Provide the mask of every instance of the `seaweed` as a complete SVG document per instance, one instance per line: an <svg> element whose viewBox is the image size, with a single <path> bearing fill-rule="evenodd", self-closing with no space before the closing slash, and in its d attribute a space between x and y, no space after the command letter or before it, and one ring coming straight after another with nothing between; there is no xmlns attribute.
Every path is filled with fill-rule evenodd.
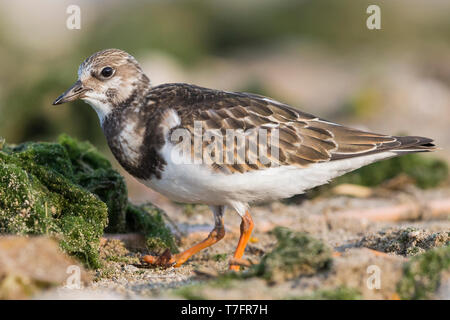
<svg viewBox="0 0 450 320"><path fill-rule="evenodd" d="M79 259L88 267L97 268L101 265L99 257L99 241L105 230L112 233L131 231L143 232L146 236L149 249L156 250L167 248L177 251L175 241L170 231L165 225L160 211L152 206L135 206L129 203L124 178L112 167L111 163L88 142L80 142L66 135L60 135L58 143L40 142L28 142L15 146L1 143L0 156L0 233L27 235L44 234L54 236L60 240L60 248Z"/></svg>
<svg viewBox="0 0 450 320"><path fill-rule="evenodd" d="M147 205L138 205L128 204L126 215L127 219L127 224L129 231L141 231L146 237L146 245L149 250L155 253L160 253L167 249L168 249L173 253L179 252L174 238L169 228L165 224L161 210L153 206Z"/></svg>
<svg viewBox="0 0 450 320"><path fill-rule="evenodd" d="M29 144L10 149L10 154L0 151L0 232L3 233L24 235L29 234L45 234L60 238L60 247L68 253L77 257L89 267L99 267L98 250L99 240L107 223L107 207L98 197L77 185L59 172L66 165L63 158L58 159L64 152L53 144L43 143ZM55 169L45 166L44 159L50 154L59 155L52 161L48 160L50 165L55 165ZM41 151L43 156L38 156Z"/></svg>
<svg viewBox="0 0 450 320"><path fill-rule="evenodd" d="M332 260L331 253L331 249L321 241L314 238L303 232L295 232L283 227L276 227L272 232L278 240L277 244L273 250L262 257L261 262L251 267L249 271L249 275L257 276L272 282L287 280L305 275L311 275L321 271L327 270L331 265Z"/></svg>
<svg viewBox="0 0 450 320"><path fill-rule="evenodd" d="M64 134L58 138L59 143L66 151L72 166L74 181L82 187L95 194L108 206L109 223L106 229L107 232L114 233L122 232L126 231L126 210L128 203L127 188L123 177L117 171L113 169L111 164L93 145L88 142L80 142Z"/></svg>
<svg viewBox="0 0 450 320"><path fill-rule="evenodd" d="M446 246L435 248L424 253L413 257L405 264L403 276L399 282L397 288L397 292L402 299L430 299L439 287L442 271L450 271L450 246L446 244Z"/></svg>

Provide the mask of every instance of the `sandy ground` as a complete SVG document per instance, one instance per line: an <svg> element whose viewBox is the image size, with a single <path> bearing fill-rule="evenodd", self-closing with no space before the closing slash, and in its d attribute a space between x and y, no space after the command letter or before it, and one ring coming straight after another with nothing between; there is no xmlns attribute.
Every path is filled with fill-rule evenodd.
<svg viewBox="0 0 450 320"><path fill-rule="evenodd" d="M422 251L449 241L450 219L446 216L427 218L425 207L422 217L413 221L372 221L363 217L368 209L386 207L433 199L450 199L450 188L422 191L412 188L408 191L390 192L388 197L355 198L344 196L336 196L303 201L300 205L277 202L253 207L251 211L255 224L255 228L244 256L254 263L274 247L276 240L269 232L276 226L284 226L296 231L304 231L328 244L335 252L330 270L311 276L305 276L273 284L258 278L230 282L225 285L211 285L211 280L227 272L229 259L232 255L238 240L240 219L233 210L226 210L225 221L227 234L222 241L194 256L180 268L152 269L140 267L138 258L143 250L126 251L119 243L117 253L126 257L122 262L106 262L106 267L100 272L95 272L91 283L81 290L47 292L43 297L124 299L173 298L240 299L288 299L308 296L317 291L342 287L357 288L362 299L397 299L396 284L402 275L403 265L417 250ZM207 206L197 206L187 212L183 212L180 207L166 203L166 209L181 235L180 249L185 249L206 237L212 227L213 218ZM408 240L404 248L386 247L386 239L409 227L417 228L407 234ZM370 275L369 266L379 268L381 273L380 289L370 287L367 282ZM441 285L438 297L449 298L448 277ZM350 209L361 213L359 217L345 217L339 214ZM385 255L378 252L392 250ZM363 246L378 250L373 251Z"/></svg>

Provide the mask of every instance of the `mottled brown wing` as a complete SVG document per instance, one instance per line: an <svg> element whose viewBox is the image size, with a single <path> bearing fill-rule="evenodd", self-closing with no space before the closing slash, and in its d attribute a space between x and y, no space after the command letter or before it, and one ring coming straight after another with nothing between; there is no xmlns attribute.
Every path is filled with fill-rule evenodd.
<svg viewBox="0 0 450 320"><path fill-rule="evenodd" d="M229 163L226 152L222 156L223 161L212 162L211 166L220 171L231 173L258 170L275 165L294 165L300 167L305 167L313 163L323 162L353 157L411 146L418 146L422 145L427 148L432 145L430 139L417 137L397 137L361 131L332 123L273 100L259 95L244 93L232 93L207 89L194 86L177 84L171 101L165 103L176 110L181 120L180 127L188 129L192 135L192 147L191 152L201 157L194 147L194 138L204 137L206 131L215 131L219 140L221 134L224 151L232 150L235 162ZM231 142L226 140L227 129L238 130L250 133L262 129L267 131L267 138L261 140L266 142L267 146L264 150L249 148L260 141L251 134L247 134L244 146L236 141ZM215 155L215 149L211 147L216 139L203 139L203 151L210 148L211 155ZM202 130L195 132L195 121L201 124ZM275 133L274 128L278 133L278 139L270 140ZM245 153L241 152L244 147Z"/></svg>

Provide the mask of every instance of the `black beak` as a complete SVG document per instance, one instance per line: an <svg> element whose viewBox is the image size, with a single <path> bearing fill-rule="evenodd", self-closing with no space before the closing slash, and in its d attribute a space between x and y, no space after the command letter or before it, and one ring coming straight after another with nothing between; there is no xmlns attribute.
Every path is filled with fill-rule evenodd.
<svg viewBox="0 0 450 320"><path fill-rule="evenodd" d="M83 87L83 85L80 80L78 80L70 88L56 99L53 103L53 105L57 105L76 100L77 99L82 97L82 94L91 89Z"/></svg>

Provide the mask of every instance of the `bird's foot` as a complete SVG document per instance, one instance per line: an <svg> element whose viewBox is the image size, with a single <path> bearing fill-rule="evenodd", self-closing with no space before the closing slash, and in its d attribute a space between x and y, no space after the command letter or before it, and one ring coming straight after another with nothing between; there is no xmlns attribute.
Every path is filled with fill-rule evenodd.
<svg viewBox="0 0 450 320"><path fill-rule="evenodd" d="M159 267L168 268L172 266L177 263L176 262L175 258L172 254L169 249L167 249L159 256L146 255L142 257L142 261L153 267Z"/></svg>

